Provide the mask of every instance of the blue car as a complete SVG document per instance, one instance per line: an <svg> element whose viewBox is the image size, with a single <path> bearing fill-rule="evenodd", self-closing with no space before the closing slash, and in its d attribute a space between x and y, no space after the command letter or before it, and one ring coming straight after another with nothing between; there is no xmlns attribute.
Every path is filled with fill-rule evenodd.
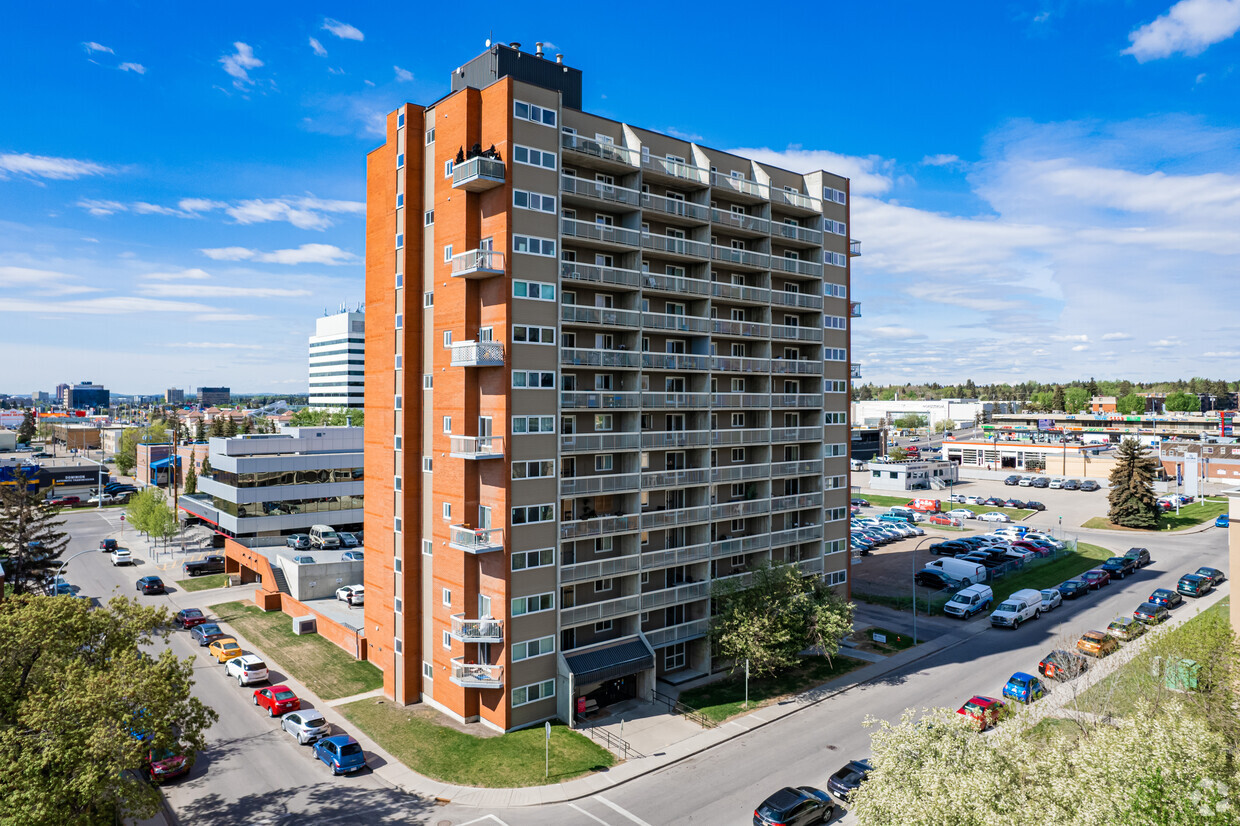
<svg viewBox="0 0 1240 826"><path fill-rule="evenodd" d="M1215 526L1225 528L1229 527L1229 514L1222 514L1216 518L1215 522Z"/></svg>
<svg viewBox="0 0 1240 826"><path fill-rule="evenodd" d="M194 626L191 631L191 637L202 647L207 647L213 640L225 638L229 635L224 632L220 626L214 623L205 623Z"/></svg>
<svg viewBox="0 0 1240 826"><path fill-rule="evenodd" d="M1045 695L1045 688L1038 678L1023 672L1016 672L1010 678L1002 690L1002 696L1022 703L1030 703Z"/></svg>
<svg viewBox="0 0 1240 826"><path fill-rule="evenodd" d="M318 740L314 746L314 756L326 764L331 768L333 775L337 775L358 771L366 767L366 760L362 749L355 739L347 735L337 735Z"/></svg>

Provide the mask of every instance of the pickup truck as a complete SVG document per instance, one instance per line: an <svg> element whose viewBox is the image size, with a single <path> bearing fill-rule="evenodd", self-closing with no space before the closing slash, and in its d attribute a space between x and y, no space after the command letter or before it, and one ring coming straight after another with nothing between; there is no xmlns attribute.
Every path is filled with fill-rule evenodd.
<svg viewBox="0 0 1240 826"><path fill-rule="evenodd" d="M221 573L225 573L225 558L221 555L213 555L200 560L188 562L184 563L183 568L184 574L191 577L200 575Z"/></svg>

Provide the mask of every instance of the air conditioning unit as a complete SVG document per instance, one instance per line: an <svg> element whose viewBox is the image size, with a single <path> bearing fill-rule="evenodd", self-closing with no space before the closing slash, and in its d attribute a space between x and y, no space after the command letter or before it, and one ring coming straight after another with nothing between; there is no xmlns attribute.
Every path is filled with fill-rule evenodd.
<svg viewBox="0 0 1240 826"><path fill-rule="evenodd" d="M298 635L315 634L317 631L316 618L312 615L297 617L293 617L293 632Z"/></svg>

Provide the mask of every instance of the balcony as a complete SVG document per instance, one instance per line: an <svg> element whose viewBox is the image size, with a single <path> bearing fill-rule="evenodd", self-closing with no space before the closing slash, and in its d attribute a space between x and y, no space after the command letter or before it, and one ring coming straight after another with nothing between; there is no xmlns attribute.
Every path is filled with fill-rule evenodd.
<svg viewBox="0 0 1240 826"><path fill-rule="evenodd" d="M806 243L815 246L821 246L823 235L821 231L785 222L778 222L773 225L773 234L781 238L793 241Z"/></svg>
<svg viewBox="0 0 1240 826"><path fill-rule="evenodd" d="M637 491L640 486L640 473L630 474L609 474L564 478L560 479L559 490L561 497L566 497L631 492Z"/></svg>
<svg viewBox="0 0 1240 826"><path fill-rule="evenodd" d="M630 206L637 206L643 196L639 191L572 175L561 175L561 190L563 194L611 204Z"/></svg>
<svg viewBox="0 0 1240 826"><path fill-rule="evenodd" d="M710 482L715 483L732 482L765 479L769 478L770 472L770 462L744 465L733 465L711 468Z"/></svg>
<svg viewBox="0 0 1240 826"><path fill-rule="evenodd" d="M497 665L468 663L462 658L452 658L451 663L451 669L450 680L456 685L468 688L494 689L503 688L503 666Z"/></svg>
<svg viewBox="0 0 1240 826"><path fill-rule="evenodd" d="M503 643L503 621L489 617L477 619L466 619L464 613L451 616L451 636L459 641L471 643Z"/></svg>
<svg viewBox="0 0 1240 826"><path fill-rule="evenodd" d="M849 241L849 251L848 253L850 257L856 257L861 255L861 241L859 240L853 239Z"/></svg>
<svg viewBox="0 0 1240 826"><path fill-rule="evenodd" d="M504 253L491 250L476 249L454 255L451 260L453 277L472 279L481 279L504 275L505 271Z"/></svg>
<svg viewBox="0 0 1240 826"><path fill-rule="evenodd" d="M604 515L590 518L570 521L561 521L560 526L561 539L567 540L606 536L637 531L641 525L638 516L628 516L618 515L608 516Z"/></svg>
<svg viewBox="0 0 1240 826"><path fill-rule="evenodd" d="M561 408L566 409L634 409L641 406L641 394L635 391L623 392L587 392L565 391L561 393Z"/></svg>
<svg viewBox="0 0 1240 826"><path fill-rule="evenodd" d="M656 648L673 643L695 639L705 636L709 629L709 619L701 619L656 629L643 633L652 648Z"/></svg>
<svg viewBox="0 0 1240 826"><path fill-rule="evenodd" d="M458 436L452 435L450 439L450 453L451 457L477 460L503 458L503 437L491 436L484 437L470 436Z"/></svg>
<svg viewBox="0 0 1240 826"><path fill-rule="evenodd" d="M771 512L775 513L812 508L821 508L823 501L823 496L821 492L815 492L771 498Z"/></svg>
<svg viewBox="0 0 1240 826"><path fill-rule="evenodd" d="M642 570L662 568L687 564L711 558L711 548L710 543L702 543L697 545L642 553L640 557Z"/></svg>
<svg viewBox="0 0 1240 826"><path fill-rule="evenodd" d="M505 165L501 159L478 156L469 159L462 163L453 165L453 188L460 189L470 192L481 192L503 185L505 181Z"/></svg>
<svg viewBox="0 0 1240 826"><path fill-rule="evenodd" d="M821 200L793 190L771 187L771 199L773 203L814 212L821 212Z"/></svg>
<svg viewBox="0 0 1240 826"><path fill-rule="evenodd" d="M809 441L822 441L822 427L797 427L795 428L776 428L771 431L771 443L779 443Z"/></svg>
<svg viewBox="0 0 1240 826"><path fill-rule="evenodd" d="M770 500L766 499L727 503L713 506L711 516L713 520L742 518L767 514L770 510Z"/></svg>
<svg viewBox="0 0 1240 826"><path fill-rule="evenodd" d="M746 428L744 429L729 429L715 430L711 432L711 444L715 446L727 446L761 444L765 444L771 441L770 436L772 432L764 428Z"/></svg>
<svg viewBox="0 0 1240 826"><path fill-rule="evenodd" d="M704 317L675 314L643 312L642 321L644 327L654 330L669 330L679 332L707 333L711 325L711 319Z"/></svg>
<svg viewBox="0 0 1240 826"><path fill-rule="evenodd" d="M688 221L706 223L710 219L710 207L677 198L672 198L646 193L641 193L641 206L646 210L660 213L665 216L684 219Z"/></svg>
<svg viewBox="0 0 1240 826"><path fill-rule="evenodd" d="M772 362L768 359L735 357L721 357L717 356L711 358L711 369L718 372L753 373L765 373L770 371ZM763 327L767 325L756 325Z"/></svg>
<svg viewBox="0 0 1240 826"><path fill-rule="evenodd" d="M823 375L823 365L821 361L805 359L772 359L770 372L778 374Z"/></svg>
<svg viewBox="0 0 1240 826"><path fill-rule="evenodd" d="M734 284L722 281L712 281L711 286L711 292L712 296L742 301L761 303L767 303L773 301L773 292L765 288Z"/></svg>
<svg viewBox="0 0 1240 826"><path fill-rule="evenodd" d="M858 363L852 363L850 366L850 378L854 379L858 379L862 378L862 366Z"/></svg>
<svg viewBox="0 0 1240 826"><path fill-rule="evenodd" d="M643 352L642 357L642 368L650 370L705 371L710 369L710 357L684 354Z"/></svg>
<svg viewBox="0 0 1240 826"><path fill-rule="evenodd" d="M739 267L743 267L756 270L765 270L771 266L771 256L765 253L758 252L718 245L711 245L711 260L724 262Z"/></svg>
<svg viewBox="0 0 1240 826"><path fill-rule="evenodd" d="M588 452L611 452L635 450L641 448L642 434L636 433L596 433L594 434L567 434L561 435L561 452L567 453Z"/></svg>
<svg viewBox="0 0 1240 826"><path fill-rule="evenodd" d="M769 336L769 325L764 323L724 319L711 319L712 333L719 335L727 335L750 338L765 338Z"/></svg>
<svg viewBox="0 0 1240 826"><path fill-rule="evenodd" d="M674 236L642 232L640 236L640 243L643 248L670 255L698 258L705 258L709 256L710 250L710 244Z"/></svg>
<svg viewBox="0 0 1240 826"><path fill-rule="evenodd" d="M771 325L771 337L775 339L792 340L812 342L823 342L823 331L817 328L786 325Z"/></svg>
<svg viewBox="0 0 1240 826"><path fill-rule="evenodd" d="M822 394L785 393L781 394L771 394L771 408L788 408L811 409L822 407L825 403Z"/></svg>
<svg viewBox="0 0 1240 826"><path fill-rule="evenodd" d="M502 529L497 528L485 529L475 529L462 525L450 525L450 531L449 546L467 553L478 554L493 552L500 552L504 551Z"/></svg>
<svg viewBox="0 0 1240 826"><path fill-rule="evenodd" d="M695 430L691 431L679 430L671 431L645 431L640 434L642 449L655 450L674 448L701 447L709 445L713 431L705 430Z"/></svg>
<svg viewBox="0 0 1240 826"><path fill-rule="evenodd" d="M560 583L566 583L586 581L637 572L641 566L641 559L637 554L628 555L601 560L596 560L572 564L561 565Z"/></svg>
<svg viewBox="0 0 1240 826"><path fill-rule="evenodd" d="M641 605L643 612L652 608L710 597L711 583L704 581L683 584L668 588L646 592L641 595Z"/></svg>
<svg viewBox="0 0 1240 826"><path fill-rule="evenodd" d="M771 303L786 306L811 309L822 309L824 297L810 293L791 292L784 290L776 290L771 292Z"/></svg>
<svg viewBox="0 0 1240 826"><path fill-rule="evenodd" d="M642 154L641 165L644 170L655 174L704 185L709 181L709 169L691 165L685 162L668 158L660 158Z"/></svg>
<svg viewBox="0 0 1240 826"><path fill-rule="evenodd" d="M567 281L576 281L592 283L601 283L634 288L641 286L643 274L639 271L612 267L605 267L574 262L562 262L561 267L561 277Z"/></svg>
<svg viewBox="0 0 1240 826"><path fill-rule="evenodd" d="M772 255L770 259L771 268L784 272L805 275L822 276L822 264L816 262L785 256Z"/></svg>
<svg viewBox="0 0 1240 826"><path fill-rule="evenodd" d="M605 368L625 368L636 369L640 366L641 354L627 351L617 350L577 348L562 348L560 362L562 366L592 367Z"/></svg>
<svg viewBox="0 0 1240 826"><path fill-rule="evenodd" d="M715 393L711 400L714 407L732 409L757 408L768 408L770 404L770 394L756 393Z"/></svg>
<svg viewBox="0 0 1240 826"><path fill-rule="evenodd" d="M812 459L804 460L772 463L770 466L772 478L777 478L810 475L821 475L823 468L823 459Z"/></svg>
<svg viewBox="0 0 1240 826"><path fill-rule="evenodd" d="M728 556L734 556L757 551L765 550L770 547L770 536L767 532L756 535L725 539L716 542L712 554L713 559Z"/></svg>
<svg viewBox="0 0 1240 826"><path fill-rule="evenodd" d="M713 207L711 213L711 222L728 227L734 231L763 235L770 235L771 223L768 219L737 212L721 210Z"/></svg>
<svg viewBox="0 0 1240 826"><path fill-rule="evenodd" d="M642 273L642 285L645 289L678 294L709 295L711 287L711 282L701 279L651 273Z"/></svg>
<svg viewBox="0 0 1240 826"><path fill-rule="evenodd" d="M633 167L639 166L640 152L610 143L594 140L579 135L561 133L561 148L589 156L612 164Z"/></svg>
<svg viewBox="0 0 1240 826"><path fill-rule="evenodd" d="M782 545L793 544L821 539L823 535L823 528L821 524L797 527L771 533L771 544L774 549Z"/></svg>
<svg viewBox="0 0 1240 826"><path fill-rule="evenodd" d="M658 409L700 409L709 407L711 400L710 393L666 393L644 392L641 394L641 403L643 407Z"/></svg>
<svg viewBox="0 0 1240 826"><path fill-rule="evenodd" d="M710 481L711 469L707 468L688 468L684 469L648 472L641 474L642 489L649 489L681 488L685 487L703 485Z"/></svg>
<svg viewBox="0 0 1240 826"><path fill-rule="evenodd" d="M669 510L654 510L643 512L640 519L642 530L648 530L687 524L707 522L711 520L711 506L697 506L699 507L680 508Z"/></svg>
<svg viewBox="0 0 1240 826"><path fill-rule="evenodd" d="M561 321L566 324L579 324L620 328L637 329L641 327L641 317L639 312L572 304L561 304Z"/></svg>
<svg viewBox="0 0 1240 826"><path fill-rule="evenodd" d="M850 303L850 317L854 318L858 318L862 317L861 306L861 302L855 301Z"/></svg>
<svg viewBox="0 0 1240 826"><path fill-rule="evenodd" d="M455 367L487 367L504 365L504 350L502 342L492 341L471 341L453 342L451 352L451 365Z"/></svg>
<svg viewBox="0 0 1240 826"><path fill-rule="evenodd" d="M560 622L562 628L587 622L595 622L628 614L638 613L641 606L640 596L634 595L620 598L571 607L562 608L560 612Z"/></svg>
<svg viewBox="0 0 1240 826"><path fill-rule="evenodd" d="M569 218L561 218L561 230L564 237L613 245L636 247L640 244L644 234L639 231L618 226Z"/></svg>
<svg viewBox="0 0 1240 826"><path fill-rule="evenodd" d="M711 176L711 185L717 189L726 190L733 195L741 195L760 200L768 200L770 189L768 185L749 180L744 178L713 172Z"/></svg>

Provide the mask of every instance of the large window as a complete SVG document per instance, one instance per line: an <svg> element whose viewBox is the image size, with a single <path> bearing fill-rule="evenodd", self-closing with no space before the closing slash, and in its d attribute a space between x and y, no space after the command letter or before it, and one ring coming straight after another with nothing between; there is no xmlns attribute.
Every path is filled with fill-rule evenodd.
<svg viewBox="0 0 1240 826"><path fill-rule="evenodd" d="M521 506L511 508L512 525L530 524L554 521L554 506L549 504Z"/></svg>
<svg viewBox="0 0 1240 826"><path fill-rule="evenodd" d="M515 298L525 298L543 301L555 301L556 285L549 283L513 280L513 294Z"/></svg>
<svg viewBox="0 0 1240 826"><path fill-rule="evenodd" d="M512 235L513 252L550 257L555 257L555 240L544 238L520 235Z"/></svg>
<svg viewBox="0 0 1240 826"><path fill-rule="evenodd" d="M555 553L553 548L542 549L520 552L513 552L512 557L512 570L516 571L550 566L554 564Z"/></svg>
<svg viewBox="0 0 1240 826"><path fill-rule="evenodd" d="M514 207L555 214L556 210L556 200L555 196L524 190L514 190L513 195Z"/></svg>
<svg viewBox="0 0 1240 826"><path fill-rule="evenodd" d="M527 641L512 643L512 661L515 662L549 654L554 652L554 636L548 636Z"/></svg>
<svg viewBox="0 0 1240 826"><path fill-rule="evenodd" d="M554 610L554 594L549 592L541 594L515 598L512 601L512 617Z"/></svg>
<svg viewBox="0 0 1240 826"><path fill-rule="evenodd" d="M362 467L351 468L287 471L274 471L247 473L239 473L216 469L210 474L210 478L223 485L236 488L250 488L352 482L361 482L364 477Z"/></svg>
<svg viewBox="0 0 1240 826"><path fill-rule="evenodd" d="M239 504L216 497L212 497L213 506L223 512L239 518L278 516L315 513L323 513L348 510L360 510L363 506L363 495L351 496L347 495L254 503Z"/></svg>
<svg viewBox="0 0 1240 826"><path fill-rule="evenodd" d="M557 126L557 111L518 100L514 100L514 117L553 127Z"/></svg>
<svg viewBox="0 0 1240 826"><path fill-rule="evenodd" d="M511 703L514 708L529 703L544 699L555 697L555 680L549 680L512 689L511 696Z"/></svg>
<svg viewBox="0 0 1240 826"><path fill-rule="evenodd" d="M553 170L557 169L557 159L554 153L514 144L513 151L513 158L515 162ZM447 174L451 174L450 168Z"/></svg>

